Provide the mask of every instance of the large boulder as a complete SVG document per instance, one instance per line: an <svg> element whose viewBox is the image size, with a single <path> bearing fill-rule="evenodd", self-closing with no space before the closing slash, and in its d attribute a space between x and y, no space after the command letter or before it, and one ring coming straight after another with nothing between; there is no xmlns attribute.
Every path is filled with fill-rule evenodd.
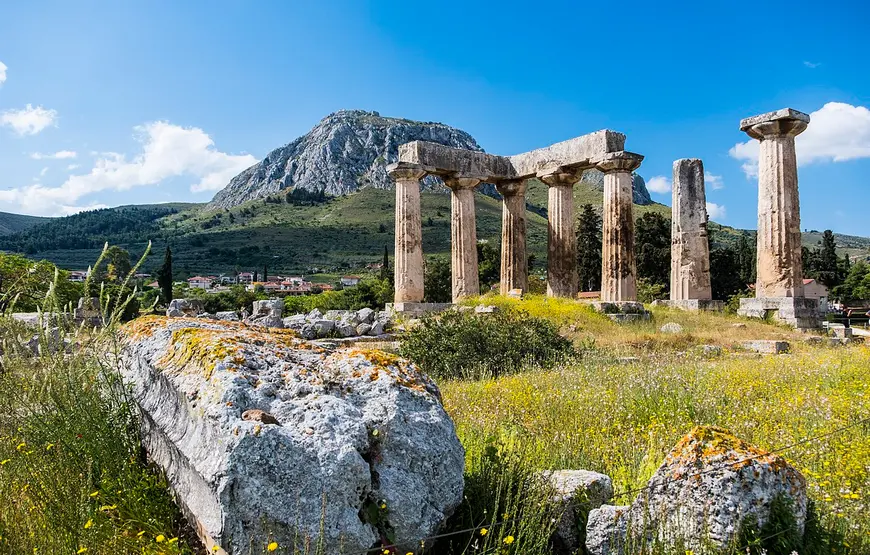
<svg viewBox="0 0 870 555"><path fill-rule="evenodd" d="M246 322L252 325L270 328L284 328L284 323L282 317L284 305L283 300L277 299L271 299L267 300L259 300L253 302L253 309L252 313Z"/></svg>
<svg viewBox="0 0 870 555"><path fill-rule="evenodd" d="M558 511L560 516L551 540L554 553L561 555L576 554L583 544L581 532L590 510L597 508L610 500L613 494L612 480L609 476L588 470L556 470L543 472L542 477L550 487L553 493L553 503L559 507Z"/></svg>
<svg viewBox="0 0 870 555"><path fill-rule="evenodd" d="M593 555L620 553L624 538L615 538L614 533L626 532L635 536L699 550L707 546L726 547L736 535L744 518L752 518L760 528L768 521L772 499L784 495L792 505L799 532L803 532L807 508L806 482L803 476L783 458L753 446L718 427L698 426L680 440L628 510L604 506L591 512L587 527L587 549Z"/></svg>
<svg viewBox="0 0 870 555"><path fill-rule="evenodd" d="M327 350L307 344L290 331L254 329L239 323L176 318L143 317L125 326L120 367L141 410L144 442L151 458L164 470L182 506L209 547L217 544L231 554L244 553L267 538L287 547L322 540L324 553L359 552L376 546L392 537L402 553L417 549L421 538L434 534L463 498L464 453L434 383L405 360L374 350Z"/></svg>

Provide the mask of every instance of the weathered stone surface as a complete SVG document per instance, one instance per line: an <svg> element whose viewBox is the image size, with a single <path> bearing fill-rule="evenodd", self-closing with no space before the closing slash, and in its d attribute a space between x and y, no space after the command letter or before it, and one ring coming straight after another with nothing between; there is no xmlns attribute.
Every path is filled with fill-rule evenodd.
<svg viewBox="0 0 870 555"><path fill-rule="evenodd" d="M810 299L803 297L758 297L754 298L741 298L738 314L747 317L765 319L769 316L776 320L790 325L799 329L816 329L821 326L818 308L818 302L814 299Z"/></svg>
<svg viewBox="0 0 870 555"><path fill-rule="evenodd" d="M190 317L194 317L198 314L204 312L204 305L202 301L197 299L173 299L168 305L166 315L170 317L181 317L185 316Z"/></svg>
<svg viewBox="0 0 870 555"><path fill-rule="evenodd" d="M683 328L680 324L672 322L668 322L661 326L660 331L663 333L668 333L675 334L683 332Z"/></svg>
<svg viewBox="0 0 870 555"><path fill-rule="evenodd" d="M526 207L525 195L527 187L526 181L508 181L497 184L497 190L502 196L502 220L500 293L505 296L512 290L517 289L523 292L527 290L527 282L526 223L525 217Z"/></svg>
<svg viewBox="0 0 870 555"><path fill-rule="evenodd" d="M369 308L363 308L357 311L357 316L361 324L362 323L366 323L370 324L374 319L376 313L373 309Z"/></svg>
<svg viewBox="0 0 870 555"><path fill-rule="evenodd" d="M286 547L310 537L314 541L323 529L325 553L354 552L372 548L381 537L384 526L390 526L403 553L416 549L420 538L433 534L462 499L464 454L450 420L441 404L437 386L408 363L379 351L311 349L287 331L262 332L231 322L145 317L125 326L121 368L143 415L143 438L150 456L164 471L183 508L209 544L215 543L231 554L248 552L250 542L271 538Z"/></svg>
<svg viewBox="0 0 870 555"><path fill-rule="evenodd" d="M768 519L772 500L780 493L788 498L793 506L799 530L803 531L807 503L805 478L781 456L766 452L743 441L721 428L699 426L682 439L669 454L629 509L604 506L590 515L587 527L587 548L592 555L621 553L627 534L637 538L655 539L666 545L681 545L689 549L700 550L704 546L723 547L734 537L743 518L753 516L761 528Z"/></svg>
<svg viewBox="0 0 870 555"><path fill-rule="evenodd" d="M262 300L254 301L252 314L246 320L248 324L270 328L284 328L282 316L284 304L283 300L277 299L270 299L268 300Z"/></svg>
<svg viewBox="0 0 870 555"><path fill-rule="evenodd" d="M674 301L689 300L708 300L712 299L704 174L703 162L699 159L679 159L673 163L671 276L670 299Z"/></svg>
<svg viewBox="0 0 870 555"><path fill-rule="evenodd" d="M755 125L782 120L795 120L806 123L810 123L810 115L790 108L785 108L779 110L758 115L743 119L740 123L740 130L749 133Z"/></svg>
<svg viewBox="0 0 870 555"><path fill-rule="evenodd" d="M237 312L233 311L220 311L215 314L216 318L223 321L239 321L239 316Z"/></svg>
<svg viewBox="0 0 870 555"><path fill-rule="evenodd" d="M724 301L712 300L688 299L680 300L657 300L652 303L653 306L662 306L670 308L693 312L710 312L723 311L725 307Z"/></svg>
<svg viewBox="0 0 870 555"><path fill-rule="evenodd" d="M389 165L388 172L396 184L394 280L395 278L395 302L421 302L424 294L421 206L420 201L420 181L426 173L426 168L403 163Z"/></svg>
<svg viewBox="0 0 870 555"><path fill-rule="evenodd" d="M605 188L603 206L602 231L602 276L601 301L636 301L637 297L635 252L634 251L634 224L631 185L631 173L640 166L643 156L628 152L616 152L605 155L597 164L597 168L605 174Z"/></svg>
<svg viewBox="0 0 870 555"><path fill-rule="evenodd" d="M553 547L556 554L573 555L581 546L580 531L582 524L581 520L587 517L589 511L598 507L609 501L613 494L612 480L607 475L585 470L557 470L543 472L542 476L551 486L555 497L553 501L561 515L552 538Z"/></svg>
<svg viewBox="0 0 870 555"><path fill-rule="evenodd" d="M787 341L765 340L755 340L751 341L746 341L740 344L744 349L763 354L780 354L789 352L790 346Z"/></svg>
<svg viewBox="0 0 870 555"><path fill-rule="evenodd" d="M591 555L622 555L628 530L630 506L620 506L604 505L591 511L587 520L586 537L586 550Z"/></svg>
<svg viewBox="0 0 870 555"><path fill-rule="evenodd" d="M445 179L445 185L451 189L451 254L452 294L453 302L472 296L478 296L479 290L476 222L474 196L473 189L480 183L480 179L475 177L453 176Z"/></svg>
<svg viewBox="0 0 870 555"><path fill-rule="evenodd" d="M580 170L594 166L594 161L607 153L623 151L625 142L625 134L609 130L602 130L558 143L539 149L509 157L516 178L532 177L543 171L547 173L560 167L570 167Z"/></svg>
<svg viewBox="0 0 870 555"><path fill-rule="evenodd" d="M551 172L537 175L548 187L548 240L547 295L553 297L574 298L578 289L576 239L573 198L573 187L579 178L578 173L558 168Z"/></svg>
<svg viewBox="0 0 870 555"><path fill-rule="evenodd" d="M432 168L431 172L442 175L462 174L480 176L483 181L499 180L512 177L514 173L512 166L507 158L478 151L469 150L464 148L456 148L426 141L413 141L399 146L398 153L399 162L420 165Z"/></svg>

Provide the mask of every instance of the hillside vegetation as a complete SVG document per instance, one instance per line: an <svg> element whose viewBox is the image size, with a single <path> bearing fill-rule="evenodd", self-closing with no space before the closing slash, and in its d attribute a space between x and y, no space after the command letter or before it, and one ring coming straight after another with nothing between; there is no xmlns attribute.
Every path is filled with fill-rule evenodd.
<svg viewBox="0 0 870 555"><path fill-rule="evenodd" d="M143 251L149 239L155 243L152 252L161 253L168 244L174 251L177 277L268 267L270 272L282 274L343 273L379 261L385 245L391 252L394 244L394 192L387 190L366 187L358 192L337 197L303 199L297 195L288 201L286 194L250 201L230 209L208 209L203 205L179 204L133 206L99 210L50 220L23 231L0 238L0 250L26 253L32 258L45 258L67 269L84 269L95 259L106 240L128 250L135 256ZM450 248L450 198L446 192L423 192L422 197L424 251L426 255L446 255ZM535 258L533 270L543 270L546 266L547 218L547 187L533 179L527 193L528 250ZM478 238L499 244L501 229L501 201L480 193L476 197ZM839 252L859 256L870 255L870 239L850 236L837 236ZM588 203L600 208L603 194L592 185L580 182L574 189L575 210ZM733 246L742 234L754 237L754 233L714 224L710 225L715 242ZM635 205L635 217L651 212L670 217L670 207L654 203L646 206ZM804 234L804 245L816 246L820 233ZM160 263L156 256L144 264L143 271L153 272Z"/></svg>

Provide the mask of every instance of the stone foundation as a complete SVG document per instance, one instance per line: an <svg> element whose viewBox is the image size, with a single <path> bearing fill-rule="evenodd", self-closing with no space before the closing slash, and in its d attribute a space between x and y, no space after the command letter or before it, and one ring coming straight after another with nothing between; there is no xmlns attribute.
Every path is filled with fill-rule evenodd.
<svg viewBox="0 0 870 555"><path fill-rule="evenodd" d="M652 303L653 306L659 306L677 309L681 310L698 312L703 311L723 311L725 306L723 301L713 300L691 299L685 299L681 300L657 300Z"/></svg>
<svg viewBox="0 0 870 555"><path fill-rule="evenodd" d="M607 316L615 322L620 323L642 320L649 320L651 316L642 303L635 301L597 301L589 303L594 310Z"/></svg>
<svg viewBox="0 0 870 555"><path fill-rule="evenodd" d="M419 318L429 313L440 312L448 309L455 305L451 303L433 303L411 302L400 302L398 303L388 303L385 308L386 312L408 318Z"/></svg>
<svg viewBox="0 0 870 555"><path fill-rule="evenodd" d="M821 327L821 322L818 310L818 302L814 299L810 299L802 297L761 297L741 299L738 314L742 316L765 319L769 317L781 322L786 323L798 329L817 329Z"/></svg>

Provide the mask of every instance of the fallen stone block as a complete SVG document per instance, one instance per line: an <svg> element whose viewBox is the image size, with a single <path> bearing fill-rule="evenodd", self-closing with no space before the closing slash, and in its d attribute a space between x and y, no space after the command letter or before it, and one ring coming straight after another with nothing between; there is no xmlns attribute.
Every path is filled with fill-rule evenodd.
<svg viewBox="0 0 870 555"><path fill-rule="evenodd" d="M173 299L168 306L166 315L170 317L195 317L199 314L204 312L204 305L202 301L197 299Z"/></svg>
<svg viewBox="0 0 870 555"><path fill-rule="evenodd" d="M723 428L698 426L680 440L629 508L604 506L591 512L587 525L587 549L591 555L614 555L622 553L627 540L650 541L654 538L668 546L705 552L726 547L734 539L743 518L754 518L760 530L769 519L772 500L783 495L792 506L799 533L803 533L807 506L806 481L799 471L778 455L766 452L737 438Z"/></svg>
<svg viewBox="0 0 870 555"><path fill-rule="evenodd" d="M680 324L672 322L668 322L661 326L660 331L663 333L678 334L683 332L683 328Z"/></svg>
<svg viewBox="0 0 870 555"><path fill-rule="evenodd" d="M551 539L554 552L559 555L572 555L582 547L582 539L580 534L590 510L599 507L610 500L613 494L612 480L607 475L585 470L557 470L541 472L542 478L550 485L554 494L553 502L558 508L559 519Z"/></svg>
<svg viewBox="0 0 870 555"><path fill-rule="evenodd" d="M402 553L418 549L421 538L433 535L462 500L464 453L451 421L441 404L438 387L408 362L381 351L352 349L331 351L313 348L290 332L256 330L234 322L143 317L124 327L120 368L142 413L143 441L151 459L164 471L178 501L207 546L217 545L231 555L245 553L268 537L282 546L321 545L324 553L349 553L369 550L389 534Z"/></svg>
<svg viewBox="0 0 870 555"><path fill-rule="evenodd" d="M790 346L787 341L765 340L754 340L752 341L744 341L741 345L744 349L758 353L765 354L780 354L789 352Z"/></svg>
<svg viewBox="0 0 870 555"><path fill-rule="evenodd" d="M240 319L238 313L234 311L218 311L215 315L218 320L227 321L239 321Z"/></svg>

